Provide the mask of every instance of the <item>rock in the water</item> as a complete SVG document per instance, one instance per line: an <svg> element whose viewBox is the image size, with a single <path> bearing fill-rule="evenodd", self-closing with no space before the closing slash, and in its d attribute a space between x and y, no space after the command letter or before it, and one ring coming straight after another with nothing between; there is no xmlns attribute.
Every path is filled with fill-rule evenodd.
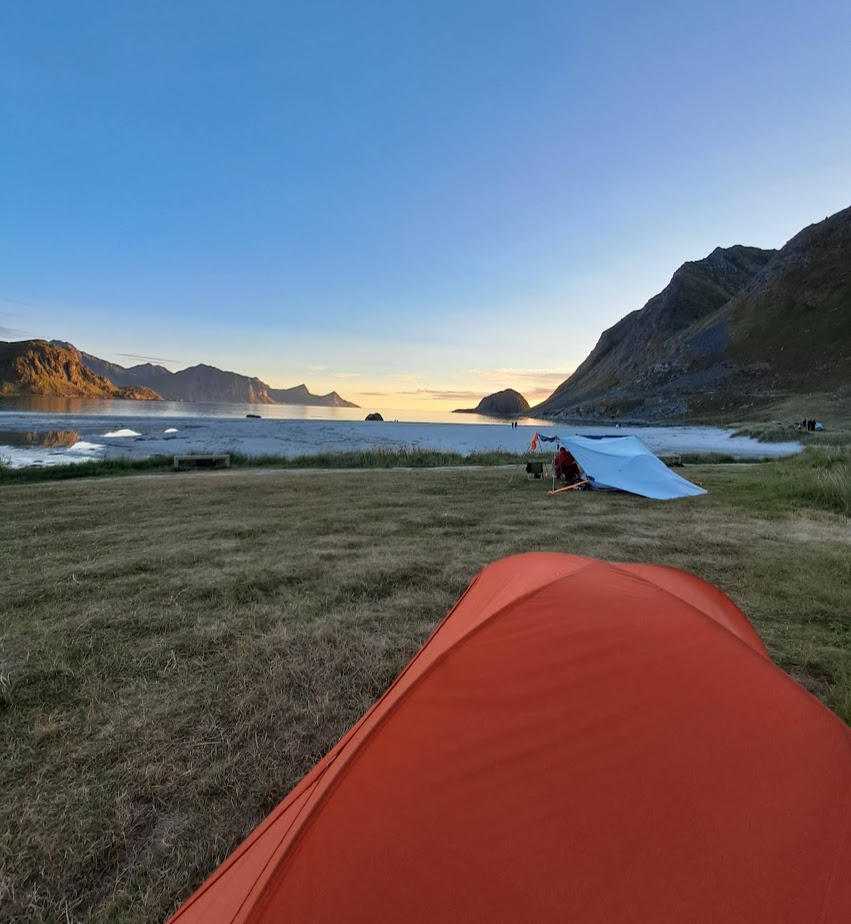
<svg viewBox="0 0 851 924"><path fill-rule="evenodd" d="M483 398L475 408L463 409L456 409L453 413L474 413L498 416L515 416L523 414L529 411L530 406L522 394L513 389L506 389Z"/></svg>
<svg viewBox="0 0 851 924"><path fill-rule="evenodd" d="M365 420L370 421L383 421L383 418L381 414L377 412L373 412L366 415Z"/></svg>

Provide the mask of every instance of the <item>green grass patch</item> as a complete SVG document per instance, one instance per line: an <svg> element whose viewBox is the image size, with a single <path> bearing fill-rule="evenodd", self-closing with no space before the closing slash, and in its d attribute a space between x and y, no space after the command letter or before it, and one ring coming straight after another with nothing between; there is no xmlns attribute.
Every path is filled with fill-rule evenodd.
<svg viewBox="0 0 851 924"><path fill-rule="evenodd" d="M720 464L732 464L739 463L743 461L752 462L761 462L766 460L762 457L758 458L749 458L745 460L729 454L718 452L692 452L679 454L681 463L685 465Z"/></svg>
<svg viewBox="0 0 851 924"><path fill-rule="evenodd" d="M505 555L542 549L683 568L715 584L741 606L778 664L846 721L851 721L851 525L847 512L848 453L807 451L797 458L758 465L692 465L683 473L708 488L708 495L661 503L620 493L574 492L548 497L548 485L493 466L470 471L475 456L461 461L462 470L406 465L384 452L374 470L254 475L246 469L226 477L86 478L4 488L0 521L0 753L0 920L24 924L59 921L136 924L165 920L385 690L482 566Z"/></svg>
<svg viewBox="0 0 851 924"><path fill-rule="evenodd" d="M346 469L433 468L461 466L489 466L524 462L530 455L498 451L472 452L466 455L449 451L445 452L418 448L378 448L374 449L300 455L289 458L273 455L247 455L240 453L231 454L232 465L236 467L261 467L291 469Z"/></svg>
<svg viewBox="0 0 851 924"><path fill-rule="evenodd" d="M739 489L734 496L734 503L768 515L782 514L803 507L851 516L851 452L838 449L825 449L807 448L804 452L796 456L768 462L752 472L745 473Z"/></svg>
<svg viewBox="0 0 851 924"><path fill-rule="evenodd" d="M796 441L808 446L828 448L838 448L851 447L851 429L843 427L818 431L807 431L800 429L797 424L787 423L779 421L764 422L741 424L733 424L735 431L733 435L748 437L763 442L777 442Z"/></svg>
<svg viewBox="0 0 851 924"><path fill-rule="evenodd" d="M399 448L302 455L289 458L277 455L248 455L241 453L230 453L232 468L317 469L354 469L433 468L463 466L488 466L524 463L531 455L497 451L461 453L409 448ZM159 455L143 459L133 459L121 457L58 465L15 468L0 464L0 485L32 483L80 478L129 475L145 473L174 473L172 456Z"/></svg>
<svg viewBox="0 0 851 924"><path fill-rule="evenodd" d="M14 468L8 465L0 464L0 484L18 484L106 476L116 476L137 474L149 472L162 472L173 470L173 459L169 456L153 456L143 459L113 458L58 465L37 465Z"/></svg>

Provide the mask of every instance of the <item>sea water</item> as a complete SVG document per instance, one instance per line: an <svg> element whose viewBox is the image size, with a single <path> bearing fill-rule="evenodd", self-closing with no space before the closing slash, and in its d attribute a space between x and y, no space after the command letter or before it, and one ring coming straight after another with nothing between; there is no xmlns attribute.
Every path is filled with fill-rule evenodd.
<svg viewBox="0 0 851 924"><path fill-rule="evenodd" d="M337 408L74 399L0 399L0 462L16 467L34 464L54 464L114 457L141 458L162 454L241 452L246 455L275 455L284 457L351 450L417 448L466 454L477 451L503 450L514 453L527 452L535 432L551 436L585 435L607 437L637 434L656 453L721 452L743 458L786 455L801 450L799 442L761 443L716 427L583 425L545 420L523 419L515 429L509 421L476 415L412 411L382 411L384 422L363 420L370 409ZM261 419L247 418L246 414L259 414Z"/></svg>

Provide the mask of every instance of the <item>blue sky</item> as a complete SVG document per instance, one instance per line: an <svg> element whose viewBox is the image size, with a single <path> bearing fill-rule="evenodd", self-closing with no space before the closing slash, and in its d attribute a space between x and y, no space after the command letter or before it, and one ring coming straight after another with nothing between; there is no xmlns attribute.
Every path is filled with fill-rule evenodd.
<svg viewBox="0 0 851 924"><path fill-rule="evenodd" d="M172 360L171 369L204 361L285 386L304 381L315 391L332 390L374 407L454 407L500 387L515 387L539 401L587 355L602 330L661 290L679 264L735 242L777 248L802 227L851 204L851 3L537 2L410 0L378 2L49 2L14 0L0 10L0 338L58 337L103 357L130 364L124 353Z"/></svg>

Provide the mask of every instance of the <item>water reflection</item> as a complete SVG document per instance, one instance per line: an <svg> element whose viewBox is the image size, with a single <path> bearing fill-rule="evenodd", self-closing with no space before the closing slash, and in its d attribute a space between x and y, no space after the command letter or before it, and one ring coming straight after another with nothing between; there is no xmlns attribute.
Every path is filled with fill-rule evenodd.
<svg viewBox="0 0 851 924"><path fill-rule="evenodd" d="M184 401L139 401L118 399L16 396L0 398L0 422L4 414L17 415L33 414L81 417L111 417L119 420L157 418L232 418L245 419L247 414L258 415L265 419L290 420L316 420L346 422L361 422L372 408L343 408L301 405L218 404ZM385 422L437 423L458 425L475 424L506 426L507 420L473 414L455 414L445 410L427 410L381 409ZM526 417L522 422L525 426L547 426L552 424Z"/></svg>
<svg viewBox="0 0 851 924"><path fill-rule="evenodd" d="M48 448L73 447L79 440L79 431L68 430L66 431L0 431L0 445L18 448L44 447Z"/></svg>

